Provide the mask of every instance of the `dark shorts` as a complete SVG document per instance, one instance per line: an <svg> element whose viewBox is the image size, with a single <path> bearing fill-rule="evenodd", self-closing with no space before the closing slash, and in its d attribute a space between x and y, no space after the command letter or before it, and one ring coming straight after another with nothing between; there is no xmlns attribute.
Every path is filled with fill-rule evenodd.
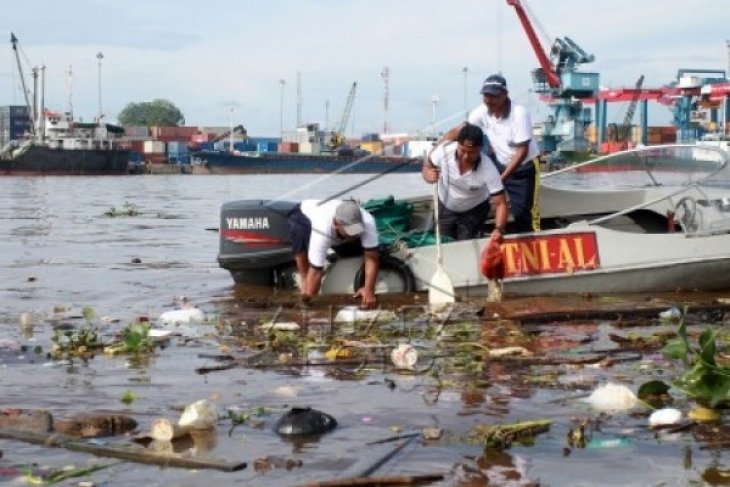
<svg viewBox="0 0 730 487"><path fill-rule="evenodd" d="M456 240L461 240L477 238L482 236L482 231L485 223L489 215L490 207L490 202L488 200L465 212L457 212L449 210L439 201L439 229L442 235L448 236Z"/></svg>
<svg viewBox="0 0 730 487"><path fill-rule="evenodd" d="M507 180L504 185L508 198L510 211L514 220L513 224L508 226L511 232L528 232L534 230L533 217L534 209L536 202L535 196L538 177L534 161L525 161ZM500 174L504 172L505 166L499 163L496 164Z"/></svg>
<svg viewBox="0 0 730 487"><path fill-rule="evenodd" d="M307 252L309 245L312 228L310 219L302 213L301 206L298 204L287 213L287 220L293 253L296 254L303 252Z"/></svg>

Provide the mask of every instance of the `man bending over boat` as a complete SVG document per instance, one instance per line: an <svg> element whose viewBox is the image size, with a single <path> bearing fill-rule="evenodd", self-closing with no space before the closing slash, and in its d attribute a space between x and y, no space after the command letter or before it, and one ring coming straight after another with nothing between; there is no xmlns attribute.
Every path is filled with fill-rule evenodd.
<svg viewBox="0 0 730 487"><path fill-rule="evenodd" d="M432 184L438 182L439 226L440 233L458 240L479 238L490 211L490 199L494 206L495 226L491 234L492 239L501 239L504 233L508 215L508 209L503 184L494 162L483 149L483 132L479 127L467 123L460 128L455 141L448 141L437 146L430 152L423 165L422 174L425 181Z"/></svg>
<svg viewBox="0 0 730 487"><path fill-rule="evenodd" d="M320 288L328 250L333 247L338 248L346 246L351 251L353 247L363 250L365 262L365 281L363 286L355 292L355 297L361 297L361 306L367 308L374 306L376 302L374 290L379 267L378 234L374 218L370 213L363 209L353 200L304 200L288 213L287 217L295 262L302 281L302 295L306 297L318 294Z"/></svg>

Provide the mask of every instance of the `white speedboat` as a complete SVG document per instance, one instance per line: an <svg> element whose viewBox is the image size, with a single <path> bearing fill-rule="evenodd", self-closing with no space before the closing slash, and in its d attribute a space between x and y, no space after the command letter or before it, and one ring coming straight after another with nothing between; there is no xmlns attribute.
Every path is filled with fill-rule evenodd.
<svg viewBox="0 0 730 487"><path fill-rule="evenodd" d="M505 262L504 292L517 294L606 293L730 289L730 154L718 148L690 145L664 145L639 148L602 157L543 175L540 197L542 231L514 235L507 232L503 247ZM236 283L290 285L294 267L289 247L285 215L293 203L245 200L227 203L222 207L219 264L231 272ZM395 237L395 243L385 246L377 292L426 291L437 268L435 245L410 246L409 235L429 229L432 224L431 197L410 199L413 208L408 227ZM480 272L479 259L488 239L442 243L443 264L458 294L473 296L487 294L487 280ZM345 293L353 291L363 278L362 258L333 255L322 285L322 293ZM489 234L490 222L485 223L485 235Z"/></svg>

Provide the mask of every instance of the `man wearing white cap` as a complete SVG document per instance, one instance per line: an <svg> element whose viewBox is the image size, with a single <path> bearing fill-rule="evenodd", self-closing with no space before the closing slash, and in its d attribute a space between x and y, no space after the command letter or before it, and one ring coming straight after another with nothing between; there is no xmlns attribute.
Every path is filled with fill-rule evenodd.
<svg viewBox="0 0 730 487"><path fill-rule="evenodd" d="M376 302L374 290L379 267L378 234L374 217L368 212L364 210L353 200L304 200L291 211L287 217L295 262L302 281L302 295L307 296L316 295L320 289L327 252L330 248L348 244L360 244L363 250L365 262L365 283L354 295L361 298L362 307L372 307Z"/></svg>

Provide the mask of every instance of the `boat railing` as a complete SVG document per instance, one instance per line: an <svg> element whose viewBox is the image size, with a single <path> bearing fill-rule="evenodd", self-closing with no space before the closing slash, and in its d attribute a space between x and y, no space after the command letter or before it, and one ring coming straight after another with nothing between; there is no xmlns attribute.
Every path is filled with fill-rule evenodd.
<svg viewBox="0 0 730 487"><path fill-rule="evenodd" d="M18 142L14 140L11 140L0 149L0 160L10 159L12 152L18 146Z"/></svg>
<svg viewBox="0 0 730 487"><path fill-rule="evenodd" d="M29 139L20 144L20 146L13 150L11 150L10 157L11 160L19 157L29 150L32 145L33 147L34 141L31 139Z"/></svg>
<svg viewBox="0 0 730 487"><path fill-rule="evenodd" d="M675 222L679 223L686 236L703 236L730 232L730 198L711 198L698 182L678 189L673 191L613 213L585 222L588 226L595 226L604 224L616 218L627 215L639 210L650 208L664 201L668 202L669 213L667 218L673 218Z"/></svg>
<svg viewBox="0 0 730 487"><path fill-rule="evenodd" d="M718 147L689 144L667 144L663 145L639 147L601 156L541 175L541 182L555 186L582 184L593 182L603 186L610 185L623 188L630 187L675 185L684 185L703 180L722 181L730 181L730 154ZM642 172L646 177L637 177Z"/></svg>

